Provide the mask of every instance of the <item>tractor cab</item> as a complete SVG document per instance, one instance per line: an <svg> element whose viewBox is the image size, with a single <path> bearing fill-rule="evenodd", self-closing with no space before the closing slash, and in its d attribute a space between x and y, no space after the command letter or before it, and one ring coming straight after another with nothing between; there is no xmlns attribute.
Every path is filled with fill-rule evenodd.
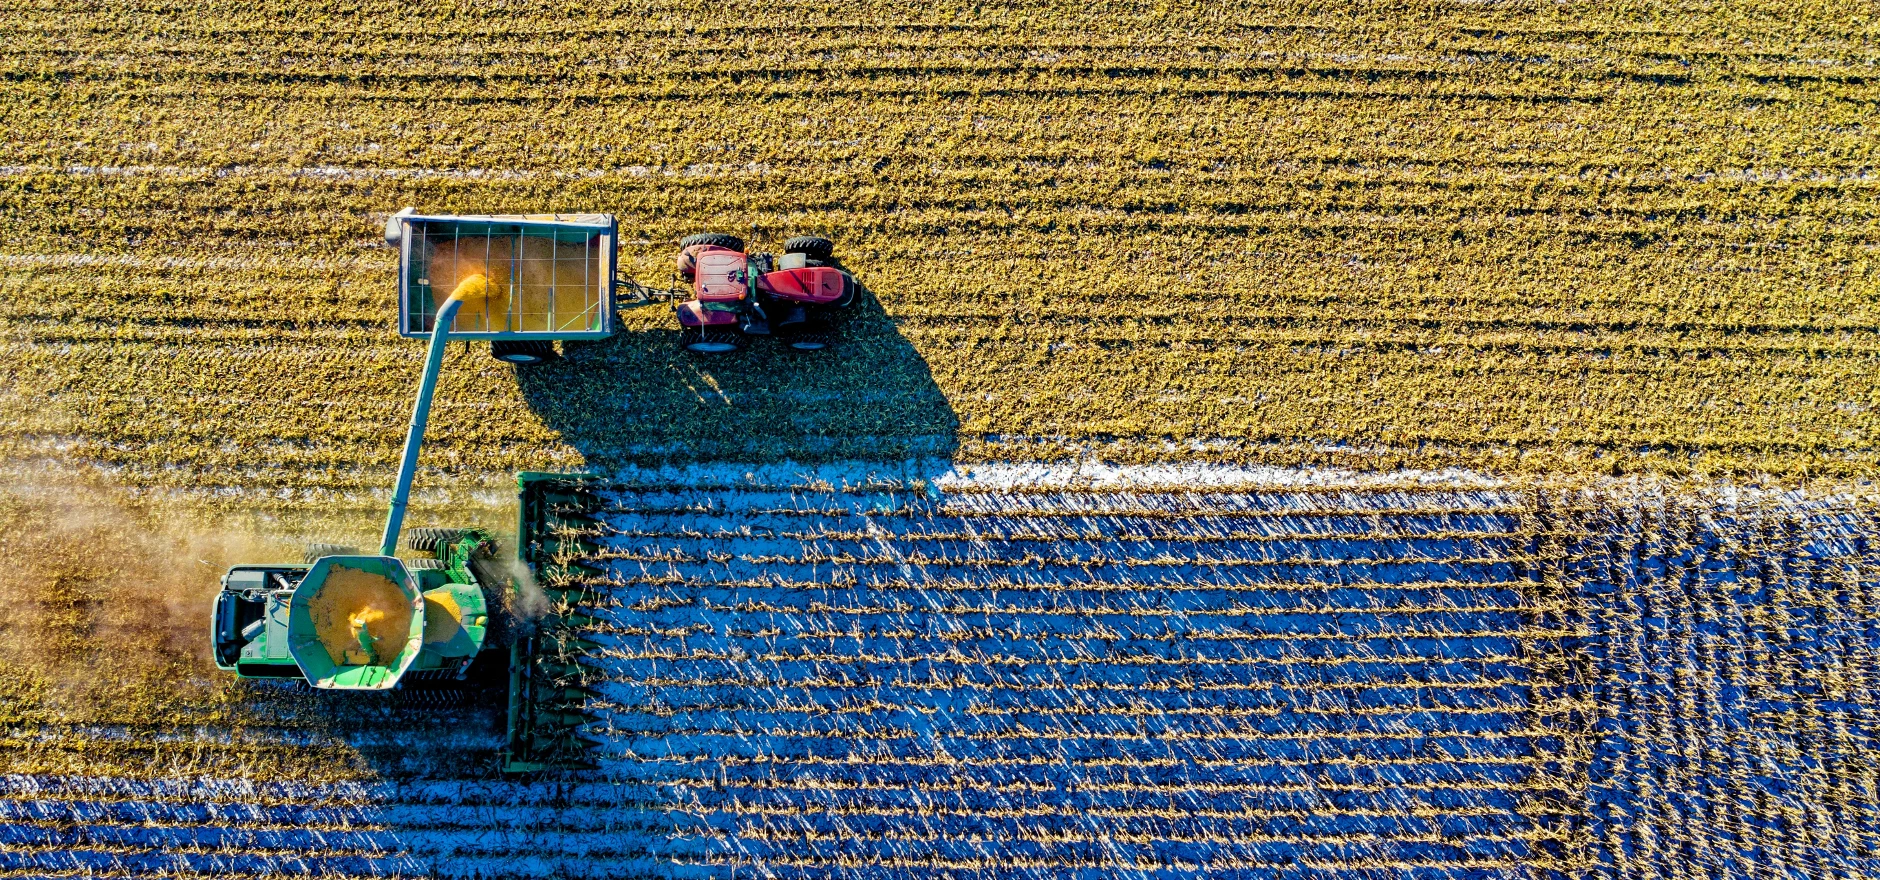
<svg viewBox="0 0 1880 880"><path fill-rule="evenodd" d="M695 254L694 294L701 302L738 302L748 294L749 259L745 254L720 247L705 246Z"/></svg>
<svg viewBox="0 0 1880 880"><path fill-rule="evenodd" d="M832 264L832 242L812 235L790 239L783 254L747 253L742 239L725 234L703 233L682 239L677 269L681 278L691 284L692 299L674 308L682 329L681 346L691 351L710 353L734 351L743 347L750 336L781 336L792 350L813 351L827 347L831 311L852 305L860 289L854 278Z"/></svg>

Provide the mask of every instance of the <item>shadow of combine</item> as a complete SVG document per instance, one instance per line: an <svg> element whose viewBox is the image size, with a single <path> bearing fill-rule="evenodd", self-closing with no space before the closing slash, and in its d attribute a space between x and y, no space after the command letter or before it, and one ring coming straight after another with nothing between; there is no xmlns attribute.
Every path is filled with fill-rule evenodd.
<svg viewBox="0 0 1880 880"><path fill-rule="evenodd" d="M946 459L956 450L958 419L924 361L870 291L865 290L854 305L833 317L830 347L818 352L795 352L776 338L754 337L743 351L699 355L679 348L680 328L668 315L659 329L620 332L605 341L571 346L561 360L517 370L522 394L541 420L584 456L589 468L603 472L628 464L714 460L743 462ZM640 307L665 312L671 308L664 303Z"/></svg>
<svg viewBox="0 0 1880 880"><path fill-rule="evenodd" d="M326 770L378 780L421 778L435 780L493 778L501 761L506 721L507 651L491 651L478 658L464 681L444 686L402 687L392 692L319 691L295 682L240 681L233 684L243 720L293 732L290 762L306 761L317 755Z"/></svg>

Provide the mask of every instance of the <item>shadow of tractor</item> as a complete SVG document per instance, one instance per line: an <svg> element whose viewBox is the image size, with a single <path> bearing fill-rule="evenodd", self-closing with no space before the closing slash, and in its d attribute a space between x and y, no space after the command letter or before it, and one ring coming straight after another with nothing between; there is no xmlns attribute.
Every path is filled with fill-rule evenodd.
<svg viewBox="0 0 1880 880"><path fill-rule="evenodd" d="M517 370L523 397L543 421L600 472L631 463L710 460L749 462L859 460L885 461L950 457L956 446L957 417L923 359L868 290L832 320L832 344L822 351L796 352L776 338L756 337L741 352L697 354L679 348L680 330L665 303L642 307L663 319L655 329L621 331L605 341L570 346L564 359Z"/></svg>

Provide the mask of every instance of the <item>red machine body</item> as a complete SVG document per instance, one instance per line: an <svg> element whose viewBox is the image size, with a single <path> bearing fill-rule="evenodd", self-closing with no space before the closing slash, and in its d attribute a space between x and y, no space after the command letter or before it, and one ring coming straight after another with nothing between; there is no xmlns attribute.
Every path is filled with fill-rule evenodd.
<svg viewBox="0 0 1880 880"><path fill-rule="evenodd" d="M732 236L704 233L683 240L677 262L680 276L691 283L693 299L676 306L676 317L682 328L681 346L694 352L724 352L742 348L750 336L778 335L794 350L813 351L826 347L829 312L852 304L860 288L851 275L828 263L834 245L826 239L805 236L789 240L783 255L745 253L742 241Z"/></svg>
<svg viewBox="0 0 1880 880"><path fill-rule="evenodd" d="M744 298L748 292L747 269L748 259L745 254L720 247L704 246L695 255L694 293L698 299L706 301L736 301Z"/></svg>
<svg viewBox="0 0 1880 880"><path fill-rule="evenodd" d="M761 291L780 298L818 305L824 305L834 303L842 299L848 280L840 270L830 267L805 267L768 272L757 277L757 287Z"/></svg>

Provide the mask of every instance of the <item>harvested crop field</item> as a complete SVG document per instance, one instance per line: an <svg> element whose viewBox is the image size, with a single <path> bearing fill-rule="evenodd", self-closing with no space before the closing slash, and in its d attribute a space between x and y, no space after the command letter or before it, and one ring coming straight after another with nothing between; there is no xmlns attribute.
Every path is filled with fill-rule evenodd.
<svg viewBox="0 0 1880 880"><path fill-rule="evenodd" d="M579 540L587 542L582 662L598 770L517 781L490 773L502 721L483 704L437 709L262 686L195 689L154 708L113 707L52 721L15 702L0 811L0 866L12 871L595 876L764 874L1457 877L1863 876L1876 866L1875 669L1880 582L1869 505L1776 492L1689 496L1524 488L1462 478L1384 479L1218 470L1077 472L993 467L972 473L720 468L633 473L599 491Z"/></svg>
<svg viewBox="0 0 1880 880"><path fill-rule="evenodd" d="M1880 567L1872 486L1880 432L1876 20L1853 4L1743 2L1586 8L1522 2L1394 5L855 4L287 4L20 4L2 10L0 234L0 876L882 877L1854 878L1880 875ZM619 216L625 273L663 286L679 236L713 229L770 249L794 233L826 233L867 292L826 353L803 357L766 344L711 360L682 352L669 308L623 308L617 335L525 370L452 346L427 435L412 525L514 527L514 472L581 469L603 477L555 562L579 645L579 727L597 767L503 777L504 691L392 700L216 675L203 642L214 578L234 562L296 559L308 540L362 541L383 509L424 348L395 334L395 259L378 230L402 205L436 213L608 212Z"/></svg>
<svg viewBox="0 0 1880 880"><path fill-rule="evenodd" d="M1866 476L1874 466L1876 363L1874 21L1839 3L1729 3L1622 12L1518 3L1322 11L1317 5L1159 8L1073 3L1025 7L509 5L415 18L403 3L20 6L5 12L9 163L0 173L9 228L0 255L4 443L23 455L53 450L119 467L135 482L193 487L375 488L392 462L421 349L388 333L392 256L370 246L389 211L613 211L629 234L622 262L641 280L663 280L677 236L712 228L773 244L802 231L827 232L874 295L833 366L759 349L710 367L676 353L672 318L661 308L628 311L629 332L523 383L473 352L447 370L426 462L465 479L523 468L687 457L753 460L952 454L982 460L1070 456L1600 471L1636 469Z"/></svg>

